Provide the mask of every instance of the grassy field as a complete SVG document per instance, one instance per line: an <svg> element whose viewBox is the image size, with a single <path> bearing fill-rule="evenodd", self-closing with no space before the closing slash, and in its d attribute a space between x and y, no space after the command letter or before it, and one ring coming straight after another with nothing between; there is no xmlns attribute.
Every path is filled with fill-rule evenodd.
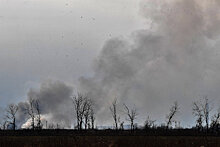
<svg viewBox="0 0 220 147"><path fill-rule="evenodd" d="M113 146L118 147L116 146L137 147L143 146L150 147L203 147L201 146L208 147L220 147L220 137L210 137L212 136L207 137L199 136L200 137L192 136L177 136L179 137L171 136L116 136L49 136L1 136L0 139L0 147L71 147L75 146L84 147L88 146L95 147L105 147L109 146L109 147Z"/></svg>

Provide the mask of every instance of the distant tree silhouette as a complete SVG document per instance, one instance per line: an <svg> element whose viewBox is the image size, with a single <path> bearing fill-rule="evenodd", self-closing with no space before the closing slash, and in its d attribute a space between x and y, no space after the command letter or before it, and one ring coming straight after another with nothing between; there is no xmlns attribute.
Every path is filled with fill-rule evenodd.
<svg viewBox="0 0 220 147"><path fill-rule="evenodd" d="M180 109L178 104L176 100L172 106L171 106L169 114L166 116L167 120L167 126L166 124L167 128L168 129L172 123L174 116L179 112L179 108Z"/></svg>
<svg viewBox="0 0 220 147"><path fill-rule="evenodd" d="M31 127L34 131L35 127L35 116L36 118L35 113L35 104L36 106L35 101L37 100L30 98L28 101L28 103L26 103L25 108L25 114L27 114L31 120Z"/></svg>
<svg viewBox="0 0 220 147"><path fill-rule="evenodd" d="M210 111L213 109L210 107L210 103L207 97L206 95L202 100L193 102L193 115L197 118L196 120L197 124L196 125L200 131L203 127L203 123L205 120L206 131L208 131L209 127L209 119Z"/></svg>
<svg viewBox="0 0 220 147"><path fill-rule="evenodd" d="M118 124L119 118L117 112L117 100L116 97L109 108L112 115L114 122L116 131L118 128Z"/></svg>
<svg viewBox="0 0 220 147"><path fill-rule="evenodd" d="M72 98L74 106L76 112L77 122L77 127L80 131L81 127L82 129L81 125L80 120L81 122L81 117L83 117L82 114L81 110L82 108L84 99L82 94L78 93L78 95L73 96L73 100Z"/></svg>
<svg viewBox="0 0 220 147"><path fill-rule="evenodd" d="M193 114L196 118L196 126L200 131L202 129L203 125L202 126L203 122L203 116L204 118L203 111L201 105L201 104L198 100L197 102L193 102L193 108L192 106Z"/></svg>
<svg viewBox="0 0 220 147"><path fill-rule="evenodd" d="M196 120L196 126L191 129L180 128L180 122L174 119L180 109L176 100L170 107L169 112L166 116L166 121L160 126L155 126L156 120L153 120L148 116L141 131L138 128L136 132L140 131L151 134L157 133L162 134L172 133L178 135L179 131L184 134L185 133L189 135L201 135L205 134L206 135L219 135L220 123L220 107L218 110L211 118L210 122L210 112L212 111L212 107L210 107L210 102L206 96L199 100L192 103L192 113ZM41 129L43 128L40 103L39 99L28 98L28 101L22 104L22 107L18 107L18 105L12 104L8 105L5 111L5 116L0 125L0 129L3 130L11 129L16 130L16 115L19 109L25 110L25 112L28 116L28 120L31 123L30 128L34 130ZM77 125L73 127L79 130L85 129L95 129L95 117L94 104L92 100L86 95L78 93L72 97L73 106L76 117ZM121 129L119 130L124 130L124 121L120 122L120 118L118 115L118 105L116 97L109 108L114 122L114 126L116 130ZM133 130L137 128L137 123L134 123L138 115L136 107L129 107L125 104L123 104L124 111L126 115L126 120L129 121L130 129ZM64 129L64 124L61 123L51 122L47 124L46 120L46 129ZM125 131L118 131L116 132L120 134L122 132L122 136ZM175 129L169 129L175 124ZM195 127L196 128L203 131L195 131ZM105 130L106 132L111 131L111 129ZM97 131L91 131L93 133ZM4 131L7 132L12 132L10 131ZM80 134L85 132L82 131L81 133ZM90 131L85 131L89 133Z"/></svg>
<svg viewBox="0 0 220 147"><path fill-rule="evenodd" d="M45 128L48 129L48 121L46 119L45 124Z"/></svg>
<svg viewBox="0 0 220 147"><path fill-rule="evenodd" d="M7 117L1 124L1 128L2 130L6 130L8 127L9 123L7 119Z"/></svg>
<svg viewBox="0 0 220 147"><path fill-rule="evenodd" d="M124 106L125 112L127 116L127 120L131 121L130 122L130 126L131 130L134 130L135 127L134 123L134 119L135 120L138 114L136 108L130 109L128 107L125 103Z"/></svg>
<svg viewBox="0 0 220 147"><path fill-rule="evenodd" d="M90 110L90 118L91 124L91 128L94 129L95 115L93 105Z"/></svg>
<svg viewBox="0 0 220 147"><path fill-rule="evenodd" d="M120 124L120 129L123 130L124 130L124 122L123 120Z"/></svg>
<svg viewBox="0 0 220 147"><path fill-rule="evenodd" d="M210 112L212 109L210 106L209 100L208 99L206 95L204 98L204 99L202 107L203 112L206 125L206 129L208 132L209 126L209 116Z"/></svg>
<svg viewBox="0 0 220 147"><path fill-rule="evenodd" d="M10 123L8 124L12 125L13 130L17 129L16 128L16 114L18 110L18 106L14 104L9 104L11 105L8 105L6 109L6 113L7 123Z"/></svg>
<svg viewBox="0 0 220 147"><path fill-rule="evenodd" d="M218 131L218 129L220 125L219 121L220 123L220 108L219 108L216 114L213 115L211 121L210 127L212 130L213 131Z"/></svg>
<svg viewBox="0 0 220 147"><path fill-rule="evenodd" d="M36 116L37 124L36 128L38 129L42 129L43 126L41 120L41 113L40 104L39 100L35 100L35 104L34 107L36 111Z"/></svg>
<svg viewBox="0 0 220 147"><path fill-rule="evenodd" d="M82 130L82 128L83 122L85 125L85 129L87 129L88 128L90 119L89 118L91 114L91 104L92 106L91 100L87 97L89 96L78 93L77 95L73 96L72 100L73 100L74 109L76 114L77 120L77 126L78 130ZM92 109L92 116L93 114L92 118L93 128L94 126L94 112Z"/></svg>
<svg viewBox="0 0 220 147"><path fill-rule="evenodd" d="M85 103L85 107L86 107L83 116L84 114L84 128L86 129L90 128L90 117L91 113L92 101L90 99L86 99L84 103Z"/></svg>
<svg viewBox="0 0 220 147"><path fill-rule="evenodd" d="M48 126L48 129L54 129L58 127L59 126L56 126L52 123L51 122Z"/></svg>
<svg viewBox="0 0 220 147"><path fill-rule="evenodd" d="M151 120L149 116L148 116L145 122L144 127L146 130L154 127L156 120Z"/></svg>

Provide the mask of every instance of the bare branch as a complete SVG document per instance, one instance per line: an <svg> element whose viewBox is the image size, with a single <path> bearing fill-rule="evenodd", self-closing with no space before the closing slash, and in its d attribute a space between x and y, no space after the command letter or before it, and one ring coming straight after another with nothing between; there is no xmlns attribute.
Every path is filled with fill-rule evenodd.
<svg viewBox="0 0 220 147"><path fill-rule="evenodd" d="M89 124L90 119L88 118L91 118L93 129L94 127L94 120L95 120L94 116L94 112L92 108L92 104L91 98L90 100L87 95L83 95L79 93L78 94L73 96L72 101L73 101L74 109L76 114L77 120L77 128L80 130L82 130L82 126L84 122L84 125L85 129L86 129L90 127ZM92 109L92 113L91 114L91 109ZM89 116L92 114L92 117Z"/></svg>
<svg viewBox="0 0 220 147"><path fill-rule="evenodd" d="M167 120L167 128L169 128L172 122L174 117L179 111L179 106L176 100L172 106L171 106L169 114L166 116Z"/></svg>
<svg viewBox="0 0 220 147"><path fill-rule="evenodd" d="M118 122L117 109L117 100L116 97L109 108L111 112L113 119L114 119L115 127L116 131L118 128Z"/></svg>
<svg viewBox="0 0 220 147"><path fill-rule="evenodd" d="M16 128L16 114L18 110L18 106L14 104L11 104L7 106L9 107L6 108L6 117L8 120L6 122L12 125L14 131Z"/></svg>
<svg viewBox="0 0 220 147"><path fill-rule="evenodd" d="M128 107L125 103L124 106L125 112L128 118L126 119L130 121L130 127L132 131L135 127L134 124L134 120L135 120L138 114L137 115L137 111L136 108L130 109Z"/></svg>

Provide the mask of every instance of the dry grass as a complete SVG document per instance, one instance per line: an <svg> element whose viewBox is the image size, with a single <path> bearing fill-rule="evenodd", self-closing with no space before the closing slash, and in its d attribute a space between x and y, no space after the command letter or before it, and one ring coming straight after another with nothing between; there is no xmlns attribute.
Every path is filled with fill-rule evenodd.
<svg viewBox="0 0 220 147"><path fill-rule="evenodd" d="M207 147L205 146L214 147L219 147L220 145L220 137L192 137L188 136L186 137L180 136L176 137L172 136L167 137L159 136L64 136L53 136L49 137L43 136L45 137L36 136L24 137L18 136L20 137L10 136L2 136L4 137L0 137L0 147L71 147L75 146L84 147L88 146L95 147L103 147L108 146L115 147L119 146L134 147L144 146L149 147L198 147L202 146Z"/></svg>

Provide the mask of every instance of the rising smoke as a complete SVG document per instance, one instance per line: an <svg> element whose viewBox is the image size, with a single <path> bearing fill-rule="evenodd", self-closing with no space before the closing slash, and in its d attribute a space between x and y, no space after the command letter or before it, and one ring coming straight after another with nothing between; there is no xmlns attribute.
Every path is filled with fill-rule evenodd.
<svg viewBox="0 0 220 147"><path fill-rule="evenodd" d="M80 78L80 88L89 92L91 97L95 98L99 107L98 115L101 123L107 123L109 119L109 104L115 96L119 99L121 105L127 103L132 106L135 105L139 110L140 118L145 119L148 114L158 120L163 121L171 103L176 100L180 103L182 108L181 119L185 124L192 122L191 111L191 105L193 100L203 95L208 95L209 98L218 100L219 91L220 67L218 64L220 59L219 53L220 9L219 10L219 0L145 0L141 2L141 15L145 18L148 25L145 29L133 32L129 39L121 38L116 38L106 41L106 42L100 54L95 62L95 75L91 78Z"/></svg>
<svg viewBox="0 0 220 147"><path fill-rule="evenodd" d="M191 107L192 101L203 95L207 95L210 99L214 99L218 102L220 79L220 53L220 43L219 39L220 23L220 2L217 0L143 0L140 6L140 12L146 21L146 29L135 31L127 38L116 38L106 41L101 52L95 61L94 70L94 76L89 78L85 77L80 77L78 88L82 92L88 93L89 97L94 99L98 124L112 124L109 109L109 105L116 96L121 107L124 102L130 106L136 106L139 112L139 122L146 118L148 114L159 121L163 121L171 103L177 100L181 105L181 120L186 124L192 122ZM58 122L62 119L68 127L73 123L72 118L72 107L70 100L72 93L72 88L61 82L49 83L43 84L40 90L30 90L27 97L32 97L40 99L42 106L43 115L50 115L50 121ZM123 108L119 108L122 116ZM19 103L21 108L24 103ZM124 119L123 115L120 119Z"/></svg>
<svg viewBox="0 0 220 147"><path fill-rule="evenodd" d="M28 93L28 99L32 98L33 99L38 99L40 103L40 108L42 116L42 120L44 127L47 120L48 124L52 124L56 126L58 124L63 127L70 128L73 122L73 118L74 114L73 113L73 107L72 103L71 98L73 94L73 88L70 86L62 82L58 81L44 81L46 82L42 83L40 89L31 89ZM21 102L17 105L19 105L18 118L18 123L20 127L29 127L30 125L30 120L28 120L28 117L26 113L25 115L25 103L28 103L26 102Z"/></svg>

